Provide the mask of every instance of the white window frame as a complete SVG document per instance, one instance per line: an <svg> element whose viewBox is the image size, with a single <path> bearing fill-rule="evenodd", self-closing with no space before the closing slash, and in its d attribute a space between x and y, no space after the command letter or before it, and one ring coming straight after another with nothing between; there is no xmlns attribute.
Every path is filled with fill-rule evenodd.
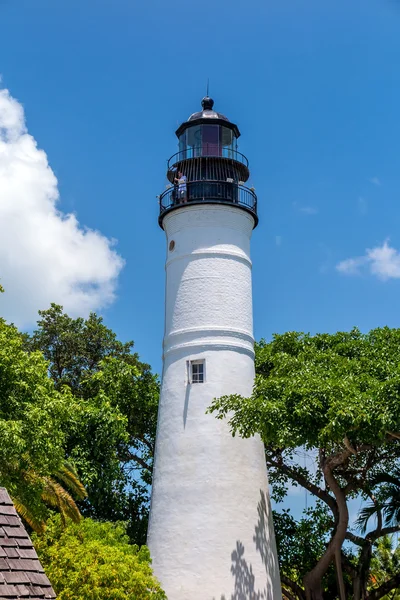
<svg viewBox="0 0 400 600"><path fill-rule="evenodd" d="M197 359L193 360L188 360L187 363L187 372L188 384L198 384L205 383L206 379L205 360L206 359ZM194 381L193 378L193 365L201 365L203 366L203 370L202 375L203 377L202 381L197 381L199 380Z"/></svg>

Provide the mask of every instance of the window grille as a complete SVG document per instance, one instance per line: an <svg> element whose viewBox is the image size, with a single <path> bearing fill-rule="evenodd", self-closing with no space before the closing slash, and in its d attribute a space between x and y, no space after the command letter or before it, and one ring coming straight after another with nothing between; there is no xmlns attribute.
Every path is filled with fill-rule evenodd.
<svg viewBox="0 0 400 600"><path fill-rule="evenodd" d="M197 360L195 361L189 361L188 366L189 383L196 384L200 383L204 383L205 379L205 360Z"/></svg>

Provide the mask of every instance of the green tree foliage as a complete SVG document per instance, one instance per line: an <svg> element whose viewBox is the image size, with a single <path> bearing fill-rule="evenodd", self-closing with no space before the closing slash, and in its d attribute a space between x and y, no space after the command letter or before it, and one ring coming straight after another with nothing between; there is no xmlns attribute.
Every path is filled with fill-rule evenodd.
<svg viewBox="0 0 400 600"><path fill-rule="evenodd" d="M327 588L329 569L335 566L339 587L338 597L342 600L367 598L377 600L399 585L400 575L393 576L383 587L367 591L374 545L381 536L400 530L399 523L386 527L378 509L377 520L365 535L356 535L349 527L349 499L356 497L373 502L382 486L377 474L394 473L399 464L400 448L400 331L383 328L362 335L356 328L349 333L325 334L312 336L294 332L275 336L271 343L261 342L256 349L256 380L252 397L229 396L215 400L210 410L216 412L219 418L228 418L233 433L246 437L259 433L264 440L271 482L281 500L289 483L302 486L322 502L329 511L332 523L324 549L316 553L315 562L303 578L304 588L299 591L289 577L286 583L291 590L285 597L321 600ZM343 551L344 541L350 541L359 550L356 561L350 560ZM299 447L303 447L315 459L314 466L306 468L300 458ZM350 576L351 588L346 587L346 575Z"/></svg>
<svg viewBox="0 0 400 600"><path fill-rule="evenodd" d="M370 590L388 583L400 570L400 545L395 545L393 536L386 535L378 541L378 542L371 561ZM382 600L400 600L400 586L399 588L390 590L388 594L382 597Z"/></svg>
<svg viewBox="0 0 400 600"><path fill-rule="evenodd" d="M83 508L101 518L110 513L114 519L130 514L131 524L136 522L129 502L133 499L146 513L147 487L132 489L139 468L145 479L150 479L158 384L148 367L139 362L138 357L130 352L132 344L121 344L94 314L86 321L81 319L73 320L63 314L60 307L55 306L41 314L43 319L33 337L20 334L16 328L0 319L0 485L8 488L21 515L32 528L42 534L33 536L42 561L61 599L112 599L163 600L165 596L152 574L148 549L130 545L124 525L82 519L73 497L83 500L87 493L75 470L75 464L89 484L92 495ZM43 527L44 520L48 515L48 506L59 511Z"/></svg>
<svg viewBox="0 0 400 600"><path fill-rule="evenodd" d="M64 430L65 423L70 421L74 412L74 401L69 389L56 390L52 381L48 378L47 364L40 352L29 353L24 350L22 337L15 327L0 320L0 485L6 487L17 503L28 511L34 521L42 522L47 513L43 504L46 485L59 485L52 477L58 473L63 476L66 438Z"/></svg>
<svg viewBox="0 0 400 600"><path fill-rule="evenodd" d="M65 528L62 523L58 514L49 521L44 535L34 536L33 540L41 562L57 594L58 600L163 600L167 598L152 574L149 550L144 546L139 550L137 546L131 545L122 524L100 523L86 517L78 524L71 523Z"/></svg>
<svg viewBox="0 0 400 600"><path fill-rule="evenodd" d="M330 520L324 507L319 504L318 509L313 508L307 509L301 518L297 522L292 516L289 509L284 509L282 512L274 511L273 514L276 531L276 539L280 557L280 564L282 573L290 577L298 583L302 583L301 574L307 573L314 565L316 561L324 551L326 544L326 536L330 529Z"/></svg>
<svg viewBox="0 0 400 600"><path fill-rule="evenodd" d="M61 306L52 304L49 310L41 311L37 331L25 340L26 348L33 352L40 350L49 362L49 372L58 390L68 387L74 398L77 408L73 419L67 423L65 429L67 457L77 466L79 474L88 491L88 499L79 505L83 514L95 518L113 521L127 521L129 534L132 540L139 543L145 543L157 414L159 386L157 377L152 374L149 366L141 362L137 354L132 352L133 342L123 343L118 340L114 332L105 326L101 318L92 313L88 319L73 319L64 313Z"/></svg>

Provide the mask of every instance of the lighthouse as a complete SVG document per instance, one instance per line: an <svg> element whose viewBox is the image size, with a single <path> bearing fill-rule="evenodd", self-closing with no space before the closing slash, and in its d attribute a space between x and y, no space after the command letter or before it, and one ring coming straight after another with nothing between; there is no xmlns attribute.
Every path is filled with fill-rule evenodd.
<svg viewBox="0 0 400 600"><path fill-rule="evenodd" d="M163 345L163 373L158 419L148 539L154 571L170 600L278 600L282 598L270 506L264 448L259 436L246 439L232 436L226 422L206 412L214 398L230 394L251 395L254 377L254 351L250 243L252 232L258 223L256 195L254 189L246 186L250 174L247 158L238 151L239 128L213 108L214 101L206 96L202 101L202 110L191 115L176 131L180 150L168 160L167 176L169 183L160 197L159 223L166 235L165 327Z"/></svg>

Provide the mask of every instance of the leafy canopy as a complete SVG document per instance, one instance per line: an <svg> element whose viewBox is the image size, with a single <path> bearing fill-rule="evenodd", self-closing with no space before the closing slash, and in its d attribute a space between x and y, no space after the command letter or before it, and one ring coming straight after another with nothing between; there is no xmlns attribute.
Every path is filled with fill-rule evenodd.
<svg viewBox="0 0 400 600"><path fill-rule="evenodd" d="M395 575L400 572L400 545L396 544L396 541L393 536L387 535L380 539L375 549L371 562L370 589L373 589L378 584L382 584ZM383 597L382 600L400 600L400 587Z"/></svg>
<svg viewBox="0 0 400 600"><path fill-rule="evenodd" d="M43 536L34 535L33 540L41 562L60 600L163 600L167 598L152 574L148 549L144 546L139 550L137 546L130 545L124 528L121 524L101 523L85 518L78 524L70 523L64 529L59 514L50 520Z"/></svg>
<svg viewBox="0 0 400 600"><path fill-rule="evenodd" d="M40 505L40 498L43 487L41 477L47 477L61 469L63 464L65 439L64 426L65 422L72 418L74 410L74 401L68 389L57 391L48 376L47 363L40 352L29 353L24 350L22 337L14 326L6 324L4 320L0 320L0 484L8 489L11 495L29 503ZM26 482L32 473L36 474L36 482L27 487Z"/></svg>
<svg viewBox="0 0 400 600"><path fill-rule="evenodd" d="M317 502L316 506L305 509L302 516L296 522L289 509L283 509L282 512L273 511L273 515L277 546L279 552L281 573L290 577L297 583L301 583L303 575L310 570L325 551L328 535L331 528L331 519L326 508L321 502Z"/></svg>
<svg viewBox="0 0 400 600"><path fill-rule="evenodd" d="M113 331L104 325L102 318L92 313L87 319L69 317L60 306L52 304L50 309L39 312L38 328L31 337L26 336L25 343L28 350L35 351L40 350L49 362L49 371L57 389L67 386L74 398L76 407L74 418L65 423L66 449L67 456L75 465L88 493L88 499L79 506L83 514L98 519L116 521L121 520L129 522L129 534L134 541L144 544L146 531L157 416L159 386L158 379L133 351L133 342L121 343Z"/></svg>
<svg viewBox="0 0 400 600"><path fill-rule="evenodd" d="M262 342L258 345L256 357L256 379L253 397L246 399L237 396L225 397L213 403L213 410L218 410L220 417L234 411L230 421L233 431L247 437L257 432L261 433L266 444L278 447L293 448L304 446L308 448L342 446L345 437L359 444L378 445L387 441L388 434L400 431L400 330L385 328L363 334L357 329L332 335L322 334L312 336L295 332L275 336L271 343Z"/></svg>

